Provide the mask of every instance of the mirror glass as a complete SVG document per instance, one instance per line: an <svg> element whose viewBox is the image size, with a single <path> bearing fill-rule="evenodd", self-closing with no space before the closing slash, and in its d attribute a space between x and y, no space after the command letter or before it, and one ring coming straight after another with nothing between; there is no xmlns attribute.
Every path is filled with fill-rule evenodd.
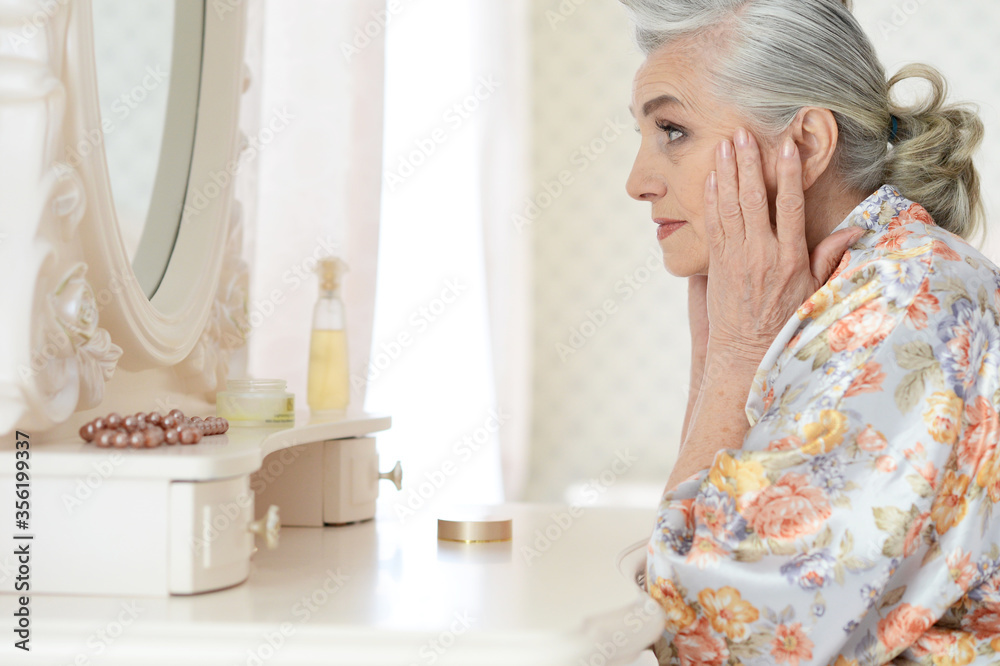
<svg viewBox="0 0 1000 666"><path fill-rule="evenodd" d="M204 25L205 0L92 0L95 56L99 98L109 177L120 233L140 285L148 298L152 297L163 277L178 233L187 185L195 133L200 83Z"/></svg>

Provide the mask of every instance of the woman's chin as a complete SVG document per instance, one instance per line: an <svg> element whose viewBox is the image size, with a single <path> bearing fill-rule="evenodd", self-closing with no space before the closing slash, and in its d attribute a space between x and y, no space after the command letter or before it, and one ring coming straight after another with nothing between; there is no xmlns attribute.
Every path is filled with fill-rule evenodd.
<svg viewBox="0 0 1000 666"><path fill-rule="evenodd" d="M663 250L663 263L666 270L670 275L680 278L687 278L699 274L707 274L707 268L704 263L689 254L685 255L680 253Z"/></svg>

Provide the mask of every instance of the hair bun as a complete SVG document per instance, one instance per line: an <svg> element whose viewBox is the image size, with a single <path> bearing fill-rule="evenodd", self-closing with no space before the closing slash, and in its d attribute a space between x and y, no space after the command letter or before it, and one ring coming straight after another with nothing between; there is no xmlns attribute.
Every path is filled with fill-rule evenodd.
<svg viewBox="0 0 1000 666"><path fill-rule="evenodd" d="M901 81L912 78L925 80L931 87L930 96L912 106L903 106L890 102L890 113L898 118L898 133L897 142L887 161L887 181L902 190L907 198L919 203L928 211L937 224L956 234L968 238L984 229L985 214L980 193L980 179L974 164L974 158L984 137L984 127L976 106L971 104L947 104L947 83L940 72L931 66L913 63L904 66L887 82L890 90Z"/></svg>

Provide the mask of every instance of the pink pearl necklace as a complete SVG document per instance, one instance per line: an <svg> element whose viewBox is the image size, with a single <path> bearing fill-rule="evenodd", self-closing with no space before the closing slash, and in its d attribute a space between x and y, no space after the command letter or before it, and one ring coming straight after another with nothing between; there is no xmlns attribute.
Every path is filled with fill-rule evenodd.
<svg viewBox="0 0 1000 666"><path fill-rule="evenodd" d="M178 409L173 409L166 416L154 411L147 413L140 412L123 417L117 413L112 412L105 417L100 417L82 426L79 432L80 436L84 441L93 443L99 447L134 448L154 448L164 443L168 445L181 444L186 445L198 443L205 436L223 434L228 430L229 424L225 418L211 416L203 418L195 416L188 418Z"/></svg>

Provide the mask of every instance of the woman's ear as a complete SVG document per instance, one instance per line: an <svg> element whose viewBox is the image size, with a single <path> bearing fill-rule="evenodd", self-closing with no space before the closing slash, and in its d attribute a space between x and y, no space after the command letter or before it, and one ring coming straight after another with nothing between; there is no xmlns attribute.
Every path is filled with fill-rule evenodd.
<svg viewBox="0 0 1000 666"><path fill-rule="evenodd" d="M839 131L835 116L831 110L818 107L803 107L797 114L790 128L793 138L797 145L802 162L803 191L808 190L829 167L835 154L838 143Z"/></svg>

